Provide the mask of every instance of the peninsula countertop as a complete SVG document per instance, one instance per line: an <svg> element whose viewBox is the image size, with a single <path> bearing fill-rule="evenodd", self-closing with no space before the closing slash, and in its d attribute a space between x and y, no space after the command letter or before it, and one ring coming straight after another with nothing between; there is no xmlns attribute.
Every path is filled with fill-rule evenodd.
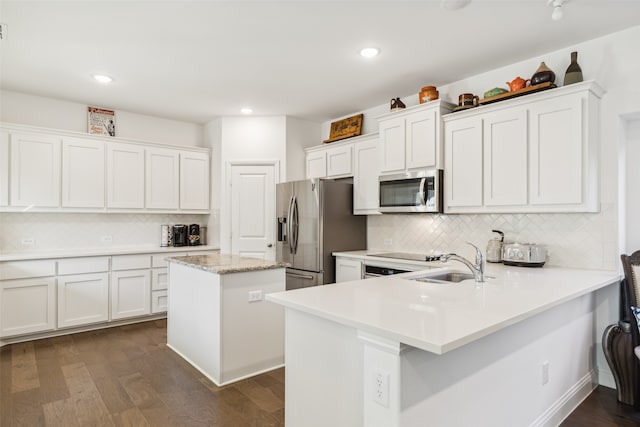
<svg viewBox="0 0 640 427"><path fill-rule="evenodd" d="M539 268L510 267L496 264L488 265L486 274L494 277L483 283L467 280L457 283L429 283L406 279L449 271L468 271L462 266L455 266L354 281L269 294L267 300L322 318L352 327L437 354L445 353L568 301L618 282L621 278L618 272L547 267Z"/></svg>
<svg viewBox="0 0 640 427"><path fill-rule="evenodd" d="M176 263L217 274L227 274L283 268L289 267L288 263L264 260L257 258L245 257L236 255L215 253L214 254L173 257L167 257L167 261Z"/></svg>

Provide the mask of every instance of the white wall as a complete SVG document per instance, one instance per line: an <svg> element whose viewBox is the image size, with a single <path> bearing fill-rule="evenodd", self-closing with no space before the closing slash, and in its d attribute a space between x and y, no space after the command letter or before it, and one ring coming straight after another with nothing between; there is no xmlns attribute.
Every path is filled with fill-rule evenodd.
<svg viewBox="0 0 640 427"><path fill-rule="evenodd" d="M638 187L640 184L640 151L640 115L639 117L631 118L624 123L624 139L622 148L621 168L623 168L621 176L622 192L621 208L623 215L621 231L621 237L620 252L630 254L640 249L640 223L637 218L640 218L640 192Z"/></svg>
<svg viewBox="0 0 640 427"><path fill-rule="evenodd" d="M68 101L3 90L0 94L0 121L87 133L87 105ZM173 145L194 146L203 147L203 126L199 124L172 120L129 112L116 110L116 136L121 137ZM101 106L97 107L109 108L109 106Z"/></svg>
<svg viewBox="0 0 640 427"><path fill-rule="evenodd" d="M222 150L222 119L219 118L207 123L204 130L204 146L211 149L211 165L210 188L211 191L210 200L211 213L207 221L208 231L207 241L208 245L219 247L220 243L220 209L221 205L220 196L222 177L221 148Z"/></svg>
<svg viewBox="0 0 640 427"><path fill-rule="evenodd" d="M282 177L281 181L292 181L301 180L306 178L306 157L304 149L319 144L322 139L320 131L320 124L318 123L290 117L286 117L286 178Z"/></svg>

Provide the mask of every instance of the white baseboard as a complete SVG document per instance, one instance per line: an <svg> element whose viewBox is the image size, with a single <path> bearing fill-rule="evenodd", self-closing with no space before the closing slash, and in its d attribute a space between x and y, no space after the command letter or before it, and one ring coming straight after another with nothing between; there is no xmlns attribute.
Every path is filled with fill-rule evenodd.
<svg viewBox="0 0 640 427"><path fill-rule="evenodd" d="M585 398L589 396L598 383L595 371L591 370L573 386L566 392L552 405L531 424L530 427L557 427Z"/></svg>

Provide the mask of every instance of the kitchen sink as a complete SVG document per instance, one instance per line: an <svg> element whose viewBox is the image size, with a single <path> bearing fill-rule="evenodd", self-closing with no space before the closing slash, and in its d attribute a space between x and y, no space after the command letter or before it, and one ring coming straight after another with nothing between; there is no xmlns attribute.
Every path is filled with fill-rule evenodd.
<svg viewBox="0 0 640 427"><path fill-rule="evenodd" d="M469 279L473 280L474 278L473 274L460 272L445 272L447 273L433 274L425 275L412 278L410 279L423 282L448 282L457 283Z"/></svg>

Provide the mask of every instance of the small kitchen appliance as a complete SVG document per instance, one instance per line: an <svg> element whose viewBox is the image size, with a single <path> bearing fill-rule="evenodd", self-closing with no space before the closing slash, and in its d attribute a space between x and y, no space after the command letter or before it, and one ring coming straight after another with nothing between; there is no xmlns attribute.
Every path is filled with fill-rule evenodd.
<svg viewBox="0 0 640 427"><path fill-rule="evenodd" d="M200 245L207 245L207 228L206 226L202 226L201 228L200 226Z"/></svg>
<svg viewBox="0 0 640 427"><path fill-rule="evenodd" d="M437 213L443 211L443 193L442 189L443 175L443 171L438 169L426 169L419 171L406 173L395 175L384 175L379 177L379 212L386 213L430 212Z"/></svg>
<svg viewBox="0 0 640 427"><path fill-rule="evenodd" d="M542 267L546 261L547 251L546 247L542 245L530 243L508 243L503 244L502 255L502 261L505 265L529 267Z"/></svg>
<svg viewBox="0 0 640 427"><path fill-rule="evenodd" d="M161 225L161 241L160 246L163 247L167 247L172 246L173 243L172 238L172 230L170 225Z"/></svg>
<svg viewBox="0 0 640 427"><path fill-rule="evenodd" d="M188 243L189 246L195 246L200 245L200 228L198 224L191 224L190 226L189 224Z"/></svg>
<svg viewBox="0 0 640 427"><path fill-rule="evenodd" d="M486 250L486 262L492 262L497 263L502 262L502 251L504 239L504 233L499 230L493 230L491 231L500 235L500 237L489 240Z"/></svg>
<svg viewBox="0 0 640 427"><path fill-rule="evenodd" d="M183 224L177 224L173 226L173 247L179 247L186 246L187 242L188 226Z"/></svg>

